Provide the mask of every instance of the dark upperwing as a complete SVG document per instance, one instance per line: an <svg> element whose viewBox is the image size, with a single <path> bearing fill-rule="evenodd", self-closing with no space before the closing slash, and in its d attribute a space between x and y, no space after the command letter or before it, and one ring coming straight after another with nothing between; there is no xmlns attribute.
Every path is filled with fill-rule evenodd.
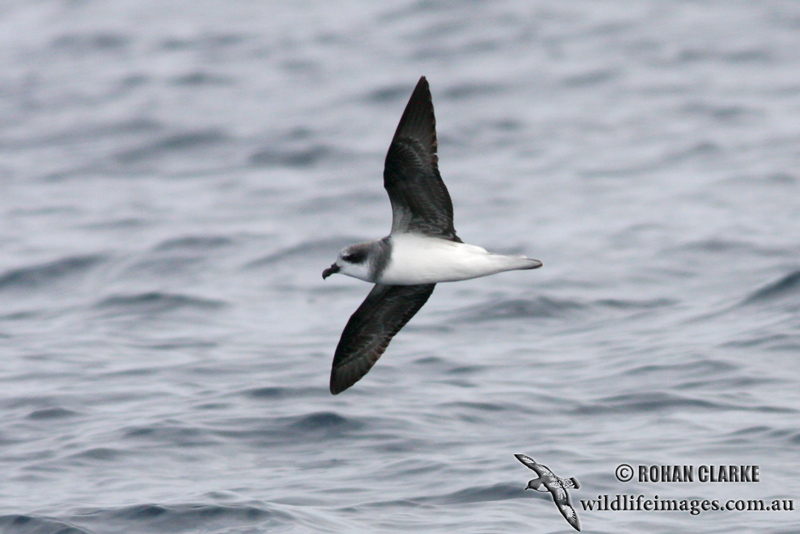
<svg viewBox="0 0 800 534"><path fill-rule="evenodd" d="M453 225L453 208L450 196L438 170L437 144L434 113L431 94L427 80L422 76L411 96L399 123L386 157L384 173L384 185L390 198L393 212L392 233L418 233L460 242Z"/></svg>

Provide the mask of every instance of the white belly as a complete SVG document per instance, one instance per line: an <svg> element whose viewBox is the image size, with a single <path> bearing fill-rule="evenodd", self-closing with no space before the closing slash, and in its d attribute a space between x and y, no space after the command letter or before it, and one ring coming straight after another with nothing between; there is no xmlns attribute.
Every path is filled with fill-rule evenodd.
<svg viewBox="0 0 800 534"><path fill-rule="evenodd" d="M477 246L413 234L399 234L391 236L392 251L390 260L378 282L389 285L414 285L464 280L489 275L508 270L535 268L541 264L535 260L519 256L507 256L489 253L484 249Z"/></svg>

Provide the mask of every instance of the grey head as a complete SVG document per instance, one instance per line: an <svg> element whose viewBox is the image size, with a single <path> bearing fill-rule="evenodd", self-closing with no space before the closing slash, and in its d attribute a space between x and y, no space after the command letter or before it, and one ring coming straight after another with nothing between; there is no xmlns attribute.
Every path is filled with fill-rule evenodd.
<svg viewBox="0 0 800 534"><path fill-rule="evenodd" d="M335 262L328 268L323 271L322 276L325 279L335 273L341 273L368 282L374 282L387 265L390 252L389 240L385 238L381 240L361 243L348 246L340 251Z"/></svg>
<svg viewBox="0 0 800 534"><path fill-rule="evenodd" d="M560 512L570 525L578 531L580 531L580 524L578 516L573 506L567 488L576 489L580 488L579 482L573 477L567 479L556 476L547 466L538 463L530 457L523 454L515 454L515 457L526 466L537 473L538 477L529 481L525 489L532 489L542 492L550 492L555 503Z"/></svg>

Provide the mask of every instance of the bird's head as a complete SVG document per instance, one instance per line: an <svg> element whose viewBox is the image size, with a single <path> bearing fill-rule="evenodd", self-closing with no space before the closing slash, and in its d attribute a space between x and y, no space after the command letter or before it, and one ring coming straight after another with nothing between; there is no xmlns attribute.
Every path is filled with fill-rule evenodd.
<svg viewBox="0 0 800 534"><path fill-rule="evenodd" d="M339 252L337 259L331 266L323 271L322 276L324 280L331 275L337 273L343 274L366 281L370 281L371 247L372 243L362 243L346 247Z"/></svg>
<svg viewBox="0 0 800 534"><path fill-rule="evenodd" d="M532 489L538 491L547 491L545 490L541 490L542 482L541 478L538 478L530 480L529 481L525 489L525 490Z"/></svg>

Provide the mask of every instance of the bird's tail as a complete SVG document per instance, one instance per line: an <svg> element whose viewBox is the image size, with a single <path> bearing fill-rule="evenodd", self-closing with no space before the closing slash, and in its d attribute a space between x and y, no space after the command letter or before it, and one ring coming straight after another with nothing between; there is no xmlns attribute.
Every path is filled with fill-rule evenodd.
<svg viewBox="0 0 800 534"><path fill-rule="evenodd" d="M501 256L505 269L503 270L526 270L535 269L541 267L542 263L541 261L523 256Z"/></svg>

